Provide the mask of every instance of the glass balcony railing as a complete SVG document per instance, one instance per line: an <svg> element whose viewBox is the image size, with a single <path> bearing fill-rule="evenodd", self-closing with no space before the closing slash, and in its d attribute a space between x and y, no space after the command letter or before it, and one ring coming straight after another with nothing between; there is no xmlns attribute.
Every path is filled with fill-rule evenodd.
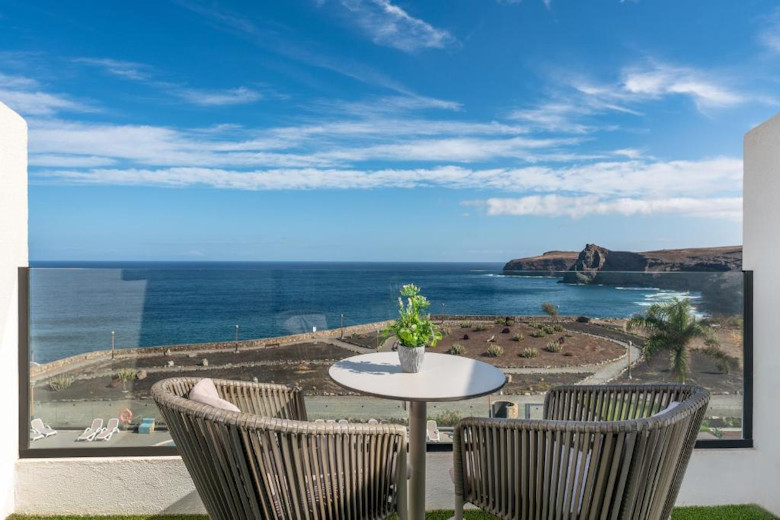
<svg viewBox="0 0 780 520"><path fill-rule="evenodd" d="M713 396L700 439L741 440L745 415L746 334L750 318L745 311L746 277L740 272L678 272L666 273L602 272L594 274L563 272L521 272L505 275L496 264L401 264L239 263L233 264L171 264L29 269L29 344L24 346L29 361L27 403L30 431L22 450L159 447L172 446L165 425L149 395L152 384L162 379L180 375L294 384L304 388L310 420L385 421L404 423L408 415L402 403L351 394L330 381L327 370L334 361L356 354L395 348L395 339L381 333L388 320L394 319L399 286L412 282L422 287L445 338L432 351L478 359L502 368L510 379L500 394L454 403L430 403L427 413L440 425L441 437L430 442L447 445L450 427L462 417L494 415L541 419L544 393L557 384L674 382L682 379L708 388ZM631 319L685 301L673 311L685 313L690 341L675 345L675 323L667 323L668 331L629 326ZM96 419L119 426L107 440L77 440ZM645 355L649 337L666 333L665 345L655 336L653 356ZM674 349L683 349L685 365L672 363ZM34 426L43 424L58 432L47 436Z"/></svg>

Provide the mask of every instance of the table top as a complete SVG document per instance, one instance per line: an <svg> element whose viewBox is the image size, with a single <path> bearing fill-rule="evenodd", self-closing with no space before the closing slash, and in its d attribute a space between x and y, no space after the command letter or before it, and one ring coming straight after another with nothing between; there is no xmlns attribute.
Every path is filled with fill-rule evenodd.
<svg viewBox="0 0 780 520"><path fill-rule="evenodd" d="M426 352L423 363L422 370L418 373L402 373L397 352L383 352L355 356L341 360L330 367L329 375L339 385L350 390L377 397L407 401L428 402L454 401L482 396L495 392L502 388L506 382L506 376L501 370L487 363L454 355Z"/></svg>

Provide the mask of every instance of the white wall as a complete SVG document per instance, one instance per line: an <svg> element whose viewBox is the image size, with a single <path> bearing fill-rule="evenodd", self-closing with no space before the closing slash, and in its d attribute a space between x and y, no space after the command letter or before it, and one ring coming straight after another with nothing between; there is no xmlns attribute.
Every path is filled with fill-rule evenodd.
<svg viewBox="0 0 780 520"><path fill-rule="evenodd" d="M754 271L754 430L755 448L750 450L734 450L700 451L695 454L681 490L680 502L690 504L719 503L758 503L776 514L780 514L780 412L780 337L777 326L780 315L780 270L776 262L780 255L780 114L746 134L744 141L743 268Z"/></svg>
<svg viewBox="0 0 780 520"><path fill-rule="evenodd" d="M0 396L18 396L17 366L18 346L17 268L28 264L27 245L27 127L23 119L0 101ZM14 469L18 451L16 420L18 413L17 398L2 398L0 402L0 417L4 418L0 432L0 517L4 517L14 509L14 496L13 491Z"/></svg>
<svg viewBox="0 0 780 520"><path fill-rule="evenodd" d="M780 515L780 350L780 337L776 324L780 315L780 269L776 266L780 253L780 115L746 134L745 138L744 221L744 268L754 271L754 343L755 365L754 435L756 448L732 450L699 450L694 453L679 498L679 504L695 505L757 503ZM93 514L122 513L149 514L162 512L177 513L197 513L203 510L183 465L177 457L150 459L91 459L27 460L19 462L17 480L17 511L27 513ZM1 370L6 371L15 347L15 323L12 319L3 340ZM25 207L15 200L14 223L25 213ZM22 257L6 258L0 247L0 261L16 265ZM0 280L0 295L5 306L9 288ZM8 479L7 466L2 462L3 478ZM4 134L0 123L0 143L4 143ZM90 493L84 493L85 482L89 482ZM0 200L0 214L5 214ZM12 380L15 372L8 370ZM23 171L23 159L19 168Z"/></svg>

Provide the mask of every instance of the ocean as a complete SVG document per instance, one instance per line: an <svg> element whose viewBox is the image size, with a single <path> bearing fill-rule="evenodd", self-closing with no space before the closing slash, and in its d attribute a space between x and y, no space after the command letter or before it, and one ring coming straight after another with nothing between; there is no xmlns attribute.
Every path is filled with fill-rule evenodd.
<svg viewBox="0 0 780 520"><path fill-rule="evenodd" d="M543 301L557 304L561 315L585 315L593 317L628 317L655 302L681 296L700 297L657 289L563 284L555 277L508 276L501 274L502 263L360 263L266 262L152 263L120 262L44 263L33 263L30 276L30 321L32 361L43 363L85 352L111 348L111 332L115 331L117 348L235 340L236 324L240 340L284 335L340 327L342 318L345 326L391 319L396 315L398 290L404 283L416 283L431 302L431 314L538 315Z"/></svg>

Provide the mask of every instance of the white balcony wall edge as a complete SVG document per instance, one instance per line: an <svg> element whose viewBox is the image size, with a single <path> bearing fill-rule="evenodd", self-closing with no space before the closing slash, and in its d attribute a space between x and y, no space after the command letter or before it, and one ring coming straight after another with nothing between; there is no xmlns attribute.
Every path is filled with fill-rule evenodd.
<svg viewBox="0 0 780 520"><path fill-rule="evenodd" d="M744 213L744 267L754 271L755 320L754 327L755 381L754 426L755 449L699 450L694 453L679 499L680 505L703 505L757 503L780 515L780 442L777 435L780 430L780 415L776 401L780 395L780 354L775 324L780 313L780 274L775 265L780 255L780 115L748 133L745 138ZM175 514L202 513L203 509L181 460L175 456L154 458L137 458L29 459L18 462L16 476L16 511L22 513L53 514ZM4 389L15 395L15 347L15 310L0 310L0 324L3 340L1 351ZM26 234L26 208L14 201L15 210L7 213L0 202L3 224L8 213ZM15 255L0 250L4 277L7 266L26 259L26 244L21 244ZM7 482L9 471L6 463L15 447L15 438L4 445L0 466L2 484ZM23 131L16 118L7 118L0 109L0 155L7 139L6 121ZM3 277L0 281L0 306L14 299L15 289L7 287ZM3 408L3 417L16 417L15 410ZM5 177L4 162L0 160L0 171ZM4 402L4 407L16 407L15 403ZM7 428L5 433L15 434L15 428Z"/></svg>
<svg viewBox="0 0 780 520"><path fill-rule="evenodd" d="M28 264L27 205L27 126L22 118L0 102L0 394L4 396L0 401L0 415L3 419L0 431L0 507L0 518L14 511L14 493L15 463L18 452L18 443L16 421L18 414L18 381L17 377L18 357L18 302L17 268Z"/></svg>

